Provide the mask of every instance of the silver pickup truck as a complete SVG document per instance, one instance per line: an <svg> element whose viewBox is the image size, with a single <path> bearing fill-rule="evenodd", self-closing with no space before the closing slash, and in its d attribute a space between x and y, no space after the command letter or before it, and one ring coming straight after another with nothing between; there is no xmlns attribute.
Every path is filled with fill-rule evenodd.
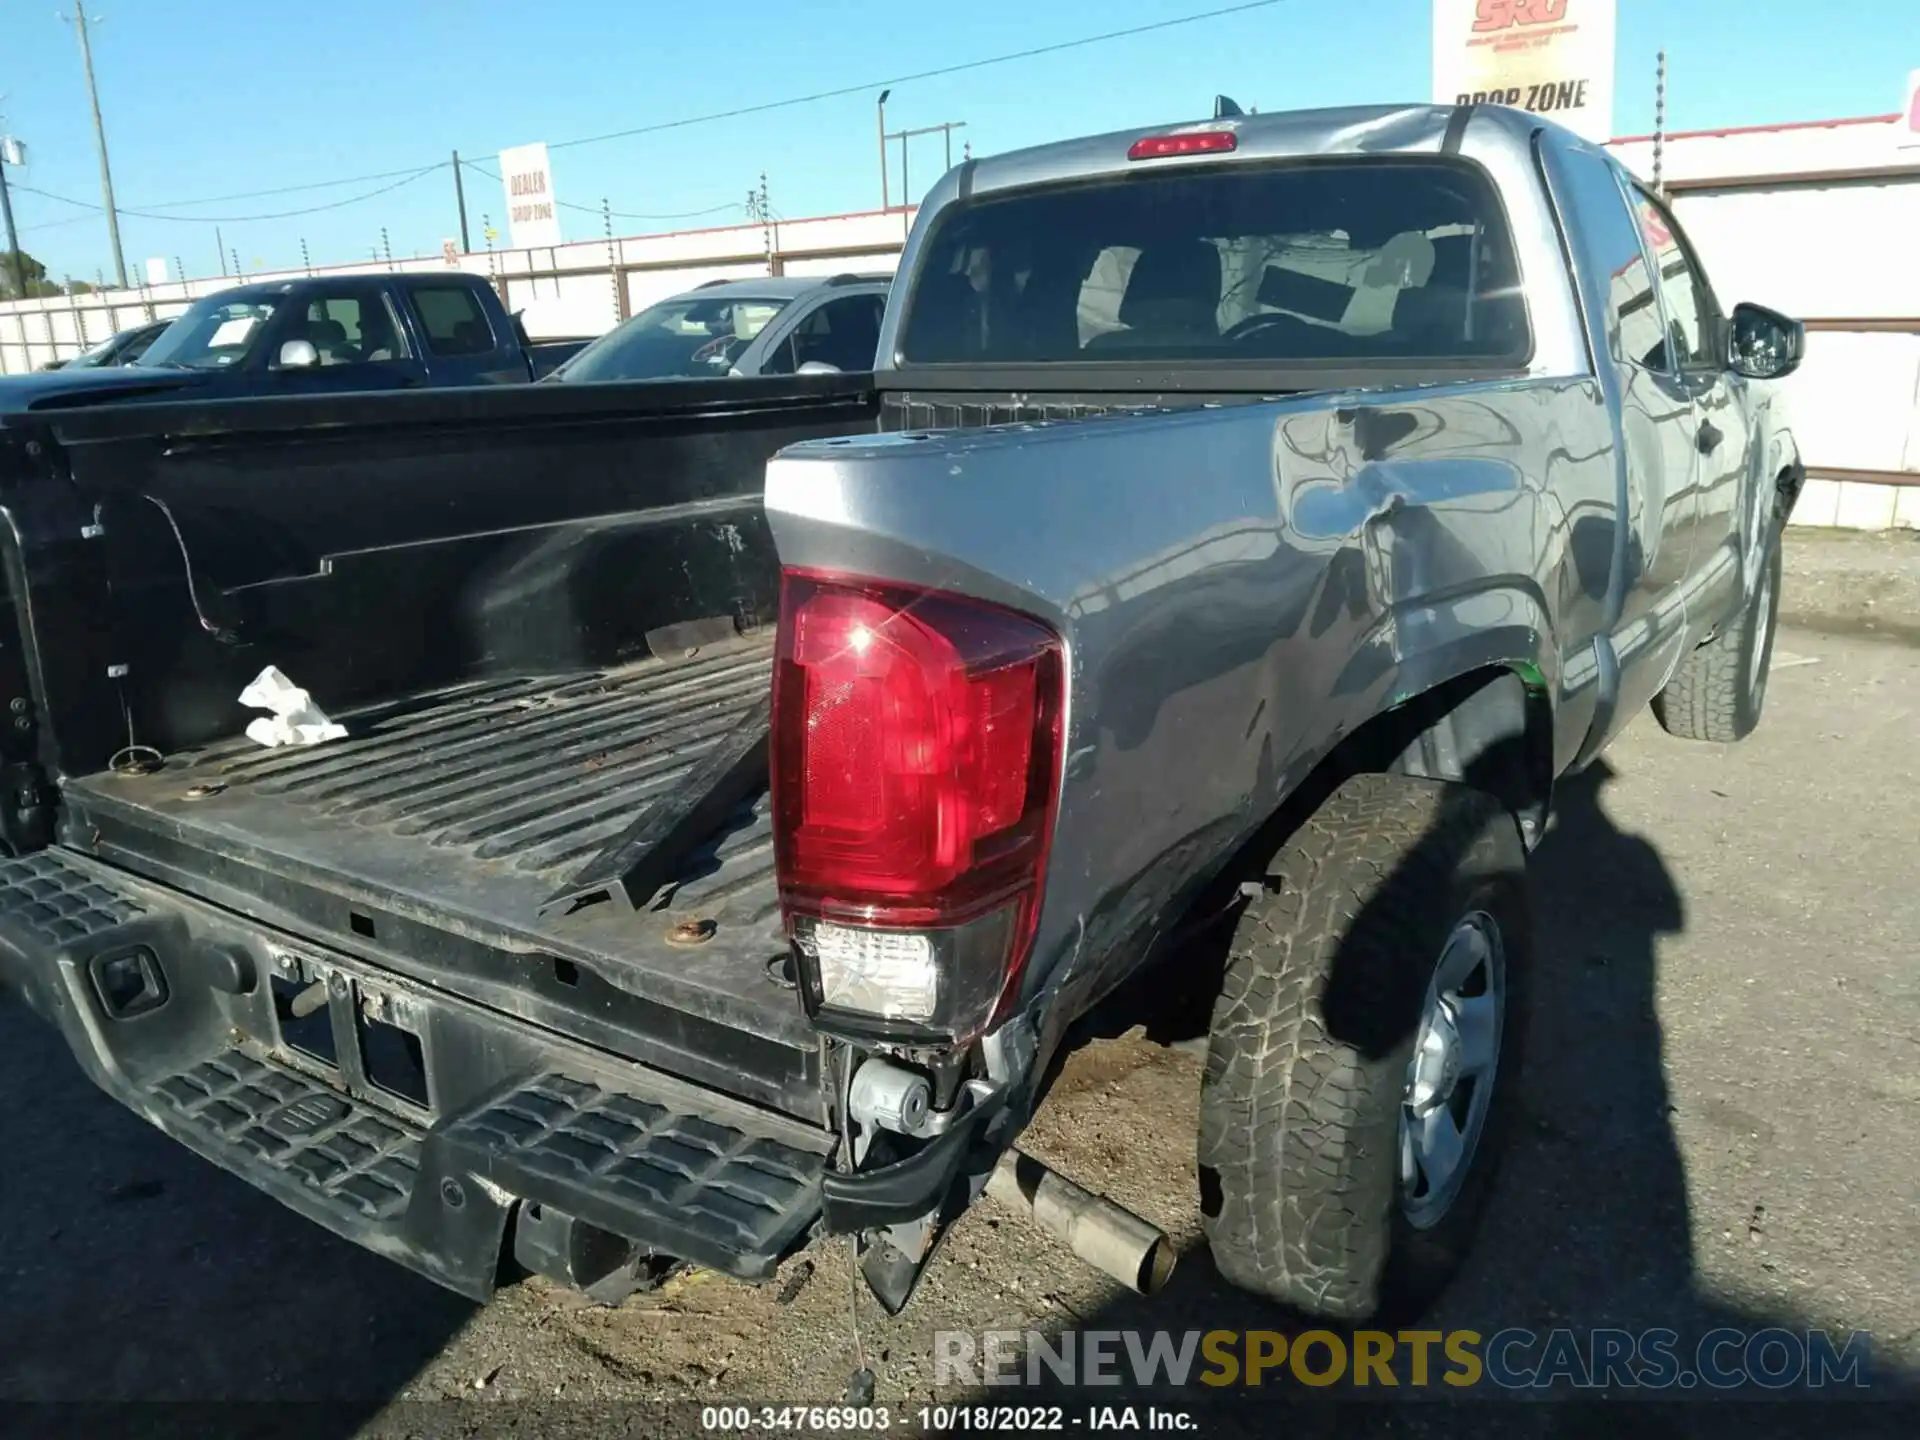
<svg viewBox="0 0 1920 1440"><path fill-rule="evenodd" d="M782 884L811 1009L820 1028L939 1069L976 1061L989 1082L1023 1090L1089 1004L1156 957L1177 970L1198 924L1232 926L1203 1083L1198 1162L1205 1230L1225 1277L1314 1314L1352 1319L1429 1296L1459 1258L1482 1203L1512 1093L1531 950L1523 882L1559 776L1585 764L1643 708L1689 740L1739 741L1761 716L1778 595L1780 527L1802 484L1801 462L1767 384L1795 366L1805 341L1797 324L1751 304L1725 311L1669 208L1598 149L1515 110L1459 107L1246 116L1084 139L971 163L926 197L882 335L879 382L913 426L882 437L805 442L770 463L766 501L786 578L773 727Z"/></svg>
<svg viewBox="0 0 1920 1440"><path fill-rule="evenodd" d="M476 1299L529 1270L614 1302L686 1261L757 1282L820 1234L852 1235L865 1281L889 1310L904 1305L954 1222L983 1191L1025 1208L1090 1260L1144 1291L1166 1276L1166 1237L1012 1148L1088 1018L1115 996L1201 994L1213 1011L1196 1152L1201 1210L1222 1273L1302 1311L1346 1320L1423 1303L1459 1261L1485 1197L1517 1073L1531 955L1524 876L1560 776L1586 763L1644 707L1681 737L1738 741L1761 716L1780 573L1779 536L1804 474L1770 385L1800 361L1801 327L1753 304L1723 308L1670 212L1598 149L1513 109L1418 106L1248 117L1223 104L1212 118L965 162L927 197L888 299L875 372L670 384L549 385L0 411L1 982L58 1029L93 1082L184 1145L337 1233ZM299 688L337 725L295 745L239 699Z"/></svg>

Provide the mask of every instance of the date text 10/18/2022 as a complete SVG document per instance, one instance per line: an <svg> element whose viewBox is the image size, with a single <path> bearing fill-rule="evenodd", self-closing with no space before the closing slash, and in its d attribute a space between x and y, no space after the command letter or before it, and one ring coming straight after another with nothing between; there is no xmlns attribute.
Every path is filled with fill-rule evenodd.
<svg viewBox="0 0 1920 1440"><path fill-rule="evenodd" d="M775 1431L873 1433L898 1427L920 1433L976 1433L1102 1431L1192 1432L1198 1427L1193 1415L1181 1409L1152 1406L1096 1405L1088 1406L955 1404L913 1407L895 1414L889 1407L815 1406L711 1406L701 1409L702 1429L715 1432L750 1433Z"/></svg>

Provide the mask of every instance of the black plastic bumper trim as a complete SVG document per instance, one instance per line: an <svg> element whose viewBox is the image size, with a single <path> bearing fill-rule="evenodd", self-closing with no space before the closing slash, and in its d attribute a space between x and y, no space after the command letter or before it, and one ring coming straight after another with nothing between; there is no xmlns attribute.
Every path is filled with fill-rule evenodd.
<svg viewBox="0 0 1920 1440"><path fill-rule="evenodd" d="M328 971L335 1039L350 1044L356 1003L364 993L403 1008L427 1063L432 1105L404 1108L368 1091L356 1048L326 1075L276 1047L277 1025L267 988L239 997L222 988L234 945L267 957L267 938L248 922L70 854L44 852L25 859L0 859L0 986L16 989L62 1033L81 1068L101 1089L183 1145L329 1230L478 1301L493 1291L509 1221L518 1203L549 1205L633 1242L645 1253L685 1259L749 1280L764 1279L809 1232L820 1213L819 1181L832 1140L825 1132L664 1074L564 1044L494 1010L393 982L362 962L304 945ZM172 991L165 1006L122 1020L111 1019L92 981L93 960L137 947L152 952Z"/></svg>
<svg viewBox="0 0 1920 1440"><path fill-rule="evenodd" d="M946 1131L907 1159L870 1171L847 1173L828 1171L821 1181L825 1224L829 1233L846 1234L913 1221L937 1209L961 1176L982 1132L1004 1105L1004 1096L998 1095L977 1104Z"/></svg>

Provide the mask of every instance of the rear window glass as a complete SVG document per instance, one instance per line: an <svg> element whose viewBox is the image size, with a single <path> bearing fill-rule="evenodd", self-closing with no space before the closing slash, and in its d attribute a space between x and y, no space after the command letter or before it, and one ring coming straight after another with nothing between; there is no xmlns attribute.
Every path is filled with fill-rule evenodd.
<svg viewBox="0 0 1920 1440"><path fill-rule="evenodd" d="M1532 348L1511 235L1491 181L1471 165L1449 160L1366 160L1184 168L990 198L954 207L930 237L904 325L899 359L908 364L978 363L1386 360L1430 358L1522 361Z"/></svg>
<svg viewBox="0 0 1920 1440"><path fill-rule="evenodd" d="M463 286L412 286L411 295L432 353L445 356L462 356L490 353L496 344L488 319L474 295Z"/></svg>

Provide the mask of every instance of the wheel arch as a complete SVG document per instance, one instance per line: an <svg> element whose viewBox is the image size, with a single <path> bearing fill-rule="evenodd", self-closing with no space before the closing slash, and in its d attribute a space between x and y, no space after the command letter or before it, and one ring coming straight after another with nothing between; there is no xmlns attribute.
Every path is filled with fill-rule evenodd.
<svg viewBox="0 0 1920 1440"><path fill-rule="evenodd" d="M1529 850L1545 833L1555 775L1554 709L1549 681L1538 662L1516 654L1502 660L1473 657L1427 669L1425 682L1371 715L1332 746L1245 846L1244 861L1263 865L1345 780L1360 774L1393 774L1465 784L1493 795L1513 816ZM1245 875L1248 863L1228 866L1229 875Z"/></svg>
<svg viewBox="0 0 1920 1440"><path fill-rule="evenodd" d="M1553 708L1547 682L1540 668L1531 661L1481 662L1449 673L1369 720L1327 756L1329 788L1358 773L1390 773L1465 784L1494 796L1515 818L1529 847L1544 833L1554 778Z"/></svg>

